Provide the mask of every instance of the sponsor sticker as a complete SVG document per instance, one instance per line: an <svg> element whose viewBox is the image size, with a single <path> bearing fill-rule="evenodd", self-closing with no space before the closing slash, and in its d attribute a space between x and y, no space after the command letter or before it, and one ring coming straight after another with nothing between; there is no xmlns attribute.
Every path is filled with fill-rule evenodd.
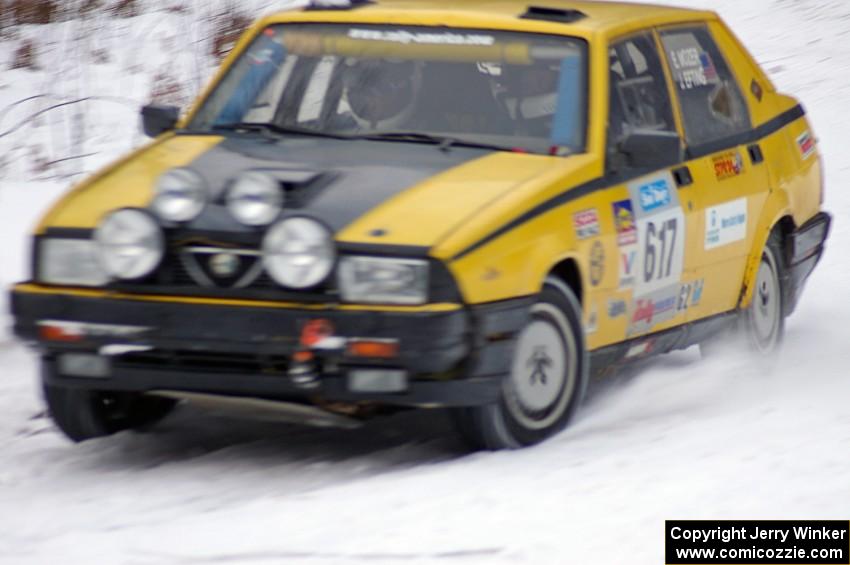
<svg viewBox="0 0 850 565"><path fill-rule="evenodd" d="M595 241L591 249L590 258L590 267L589 272L591 285L595 287L599 285L603 279L605 267L605 257L604 248L601 242Z"/></svg>
<svg viewBox="0 0 850 565"><path fill-rule="evenodd" d="M803 159L806 160L814 154L816 150L816 141L808 130L800 135L797 139L797 143Z"/></svg>
<svg viewBox="0 0 850 565"><path fill-rule="evenodd" d="M590 311L588 315L588 320L585 329L585 333L589 335L595 333L598 329L598 312L597 308L596 303L593 303Z"/></svg>
<svg viewBox="0 0 850 565"><path fill-rule="evenodd" d="M589 209L574 214L573 217L574 228L579 239L587 239L599 236L601 232L600 227L598 214L596 209Z"/></svg>
<svg viewBox="0 0 850 565"><path fill-rule="evenodd" d="M271 48L260 48L262 49L257 49L250 52L246 55L249 60L256 65L262 65L272 63L274 63L274 58L275 50Z"/></svg>
<svg viewBox="0 0 850 565"><path fill-rule="evenodd" d="M627 310L627 306L625 300L612 300L614 299L608 301L608 314L609 318L614 319L618 318L625 315Z"/></svg>
<svg viewBox="0 0 850 565"><path fill-rule="evenodd" d="M644 177L628 184L636 223L637 244L630 248L620 248L626 260L621 266L628 275L621 274L622 283L632 282L636 299L663 292L667 295L677 295L684 264L684 252L687 237L684 215L672 175L668 172ZM637 253L634 258L630 253L633 249Z"/></svg>
<svg viewBox="0 0 850 565"><path fill-rule="evenodd" d="M650 331L657 325L674 319L677 315L680 296L680 287L669 290L667 288L662 291L638 298L634 302L634 308L632 312L628 334L633 335L644 333Z"/></svg>
<svg viewBox="0 0 850 565"><path fill-rule="evenodd" d="M682 285L678 302L677 311L684 311L697 306L700 304L704 286L704 280L701 279L696 281L688 283Z"/></svg>
<svg viewBox="0 0 850 565"><path fill-rule="evenodd" d="M648 340L630 347L626 354L626 358L629 359L646 355L651 353L654 340Z"/></svg>
<svg viewBox="0 0 850 565"><path fill-rule="evenodd" d="M708 208L705 213L706 230L705 235L705 249L710 250L746 239L748 215L746 198L741 198L718 206Z"/></svg>
<svg viewBox="0 0 850 565"><path fill-rule="evenodd" d="M670 51L670 58L674 68L678 70L694 67L701 66L700 55L699 49L695 47L689 47Z"/></svg>
<svg viewBox="0 0 850 565"><path fill-rule="evenodd" d="M495 44L495 36L479 34L469 34L442 32L413 32L401 30L384 30L353 28L349 30L348 37L352 39L391 42L405 44L469 45L478 46L491 46Z"/></svg>
<svg viewBox="0 0 850 565"><path fill-rule="evenodd" d="M703 71L704 75L709 82L714 82L718 79L718 75L717 70L710 55L706 52L702 52L700 55L700 64Z"/></svg>
<svg viewBox="0 0 850 565"><path fill-rule="evenodd" d="M659 301L655 302L653 312L653 317L662 316L670 312L675 310L677 304L677 300L675 296L669 296Z"/></svg>
<svg viewBox="0 0 850 565"><path fill-rule="evenodd" d="M650 299L639 299L636 303L635 311L632 317L632 323L635 324L644 323L648 325L651 325L654 312L654 302Z"/></svg>
<svg viewBox="0 0 850 565"><path fill-rule="evenodd" d="M701 301L702 296L704 287L704 280L699 280L693 284L693 290L692 288L690 307L694 307L699 305Z"/></svg>
<svg viewBox="0 0 850 565"><path fill-rule="evenodd" d="M620 284L631 284L634 291L630 313L629 336L651 331L654 326L676 318L684 261L687 234L684 215L672 176L669 172L643 177L628 185L636 223L637 243L627 248L621 248Z"/></svg>
<svg viewBox="0 0 850 565"><path fill-rule="evenodd" d="M736 151L730 151L718 155L713 158L714 171L717 179L721 181L741 175L744 171L744 161L740 153Z"/></svg>
<svg viewBox="0 0 850 565"><path fill-rule="evenodd" d="M650 212L662 208L671 204L672 200L671 188L669 183L666 178L658 178L638 187L639 198L640 206L644 212Z"/></svg>
<svg viewBox="0 0 850 565"><path fill-rule="evenodd" d="M612 204L616 230L618 235L618 244L620 247L636 244L638 240L637 231L637 227L631 200L623 200Z"/></svg>
<svg viewBox="0 0 850 565"><path fill-rule="evenodd" d="M635 270L638 254L637 246L631 246L630 248L621 250L620 255L620 277L619 286L621 289L632 288L635 284Z"/></svg>
<svg viewBox="0 0 850 565"><path fill-rule="evenodd" d="M700 87L716 84L719 80L718 72L711 56L700 48L695 38L690 34L678 34L666 36L664 41L669 46L668 53L673 69L674 78L680 90L685 91Z"/></svg>

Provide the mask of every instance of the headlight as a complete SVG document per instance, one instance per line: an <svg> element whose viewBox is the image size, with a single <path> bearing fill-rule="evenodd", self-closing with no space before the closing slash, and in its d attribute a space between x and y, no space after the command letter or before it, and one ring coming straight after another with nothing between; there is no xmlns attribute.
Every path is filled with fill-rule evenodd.
<svg viewBox="0 0 850 565"><path fill-rule="evenodd" d="M240 223L251 226L262 226L271 223L279 214L284 203L284 193L278 181L266 174L259 172L248 172L239 176L228 192L227 205L230 212Z"/></svg>
<svg viewBox="0 0 850 565"><path fill-rule="evenodd" d="M93 233L97 248L99 261L105 271L114 278L127 279L136 279L150 274L161 262L164 252L164 238L160 227L152 216L143 211L134 209L123 209L112 213L104 218Z"/></svg>
<svg viewBox="0 0 850 565"><path fill-rule="evenodd" d="M427 300L429 268L427 261L416 260L351 256L341 259L339 270L339 285L343 299L347 302L405 304L424 304Z"/></svg>
<svg viewBox="0 0 850 565"><path fill-rule="evenodd" d="M186 168L177 168L164 173L159 179L156 186L156 192L152 205L153 211L162 219L174 222L185 222L190 221L197 217L206 205L208 192L205 181L198 173Z"/></svg>
<svg viewBox="0 0 850 565"><path fill-rule="evenodd" d="M263 260L266 269L274 280L282 286L301 289L314 286L324 280L332 270L335 258L335 250L330 232L319 223L311 219L298 217L282 220L270 228L263 241Z"/></svg>
<svg viewBox="0 0 850 565"><path fill-rule="evenodd" d="M86 286L100 286L106 284L110 279L98 261L96 244L88 239L69 239L43 238L38 243L37 261L38 259L36 278L39 283Z"/></svg>

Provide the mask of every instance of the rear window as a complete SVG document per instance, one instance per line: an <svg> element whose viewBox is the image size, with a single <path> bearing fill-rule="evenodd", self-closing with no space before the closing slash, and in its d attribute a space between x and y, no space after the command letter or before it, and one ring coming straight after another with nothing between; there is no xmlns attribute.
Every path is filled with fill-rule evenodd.
<svg viewBox="0 0 850 565"><path fill-rule="evenodd" d="M670 69L682 109L685 132L688 144L692 146L710 143L748 131L751 127L748 109L740 90L725 60L707 29L701 26L662 31L661 36Z"/></svg>

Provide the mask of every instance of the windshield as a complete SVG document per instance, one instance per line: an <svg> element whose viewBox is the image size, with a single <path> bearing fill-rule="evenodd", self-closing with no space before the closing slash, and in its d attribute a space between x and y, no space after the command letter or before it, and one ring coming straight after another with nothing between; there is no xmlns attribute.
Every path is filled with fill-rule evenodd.
<svg viewBox="0 0 850 565"><path fill-rule="evenodd" d="M410 139L426 140L443 139L545 153L584 152L586 121L586 43L574 38L510 32L402 26L300 24L271 26L258 36L201 106L188 128L195 131L211 131L243 124L266 124L280 131L334 135L342 137L398 138L399 134L410 134Z"/></svg>

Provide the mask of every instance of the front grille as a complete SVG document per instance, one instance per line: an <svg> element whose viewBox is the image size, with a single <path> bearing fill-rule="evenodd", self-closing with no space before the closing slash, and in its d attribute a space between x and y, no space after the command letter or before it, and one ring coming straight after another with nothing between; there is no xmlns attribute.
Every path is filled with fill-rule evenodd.
<svg viewBox="0 0 850 565"><path fill-rule="evenodd" d="M252 288L263 289L272 289L277 288L277 284L271 278L264 270L260 275L254 282L252 285Z"/></svg>
<svg viewBox="0 0 850 565"><path fill-rule="evenodd" d="M249 288L263 272L263 267L260 253L254 250L211 247L186 246L175 251L177 265L196 285L209 288Z"/></svg>
<svg viewBox="0 0 850 565"><path fill-rule="evenodd" d="M126 282L120 281L113 284L114 289L130 292L191 296L199 296L281 301L315 302L337 302L338 294L334 282L330 280L315 288L301 291L282 288L264 270L260 253L256 249L226 247L222 245L172 245L156 273L140 281ZM229 262L232 272L223 270L222 266L227 267ZM214 265L213 261L219 261L219 265Z"/></svg>
<svg viewBox="0 0 850 565"><path fill-rule="evenodd" d="M183 286L191 286L195 285L194 280L184 265L182 261L180 261L176 260L171 261L171 271L170 276L172 284Z"/></svg>
<svg viewBox="0 0 850 565"><path fill-rule="evenodd" d="M300 290L289 289L279 286L262 267L259 250L260 242L256 237L236 234L209 234L190 236L186 234L176 233L169 238L168 250L157 272L142 280L132 281L115 281L109 288L123 292L175 296L184 296L324 304L337 304L341 302L340 293L333 273L324 283L310 289ZM211 251L241 255L239 257L254 257L258 267L256 275L248 280L239 280L250 264L243 265L233 277L224 277L217 281L200 275L191 263L180 257L200 247L204 250L201 259L208 258ZM429 302L461 302L462 298L453 277L444 263L436 259L430 259L429 287ZM374 254L359 247L350 248L340 244L340 253Z"/></svg>
<svg viewBox="0 0 850 565"><path fill-rule="evenodd" d="M285 375L290 363L284 356L270 356L262 357L252 354L224 353L189 351L167 351L157 350L153 351L127 354L115 358L114 363L123 367L166 370L167 369L205 373L229 373Z"/></svg>

